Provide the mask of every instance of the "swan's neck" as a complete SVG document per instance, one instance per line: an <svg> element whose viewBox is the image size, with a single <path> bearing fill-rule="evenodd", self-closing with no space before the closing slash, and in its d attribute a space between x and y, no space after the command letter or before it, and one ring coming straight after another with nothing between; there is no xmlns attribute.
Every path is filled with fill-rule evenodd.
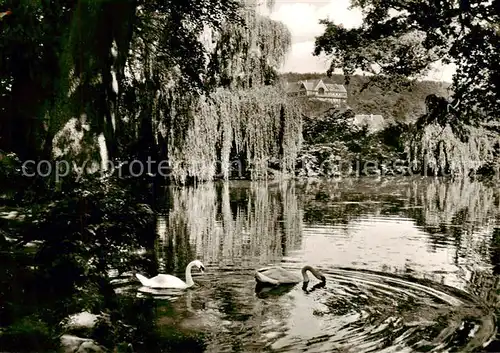
<svg viewBox="0 0 500 353"><path fill-rule="evenodd" d="M318 279L323 281L323 277L324 278L320 272L311 266L307 265L303 267L301 271L303 277L303 281L306 282L310 281L309 280L309 278L307 274L307 271L309 271Z"/></svg>
<svg viewBox="0 0 500 353"><path fill-rule="evenodd" d="M185 272L186 283L189 287L194 285L194 282L192 278L191 271L193 264L194 266L194 262L195 261L191 262L187 265Z"/></svg>
<svg viewBox="0 0 500 353"><path fill-rule="evenodd" d="M310 268L310 266L304 266L301 271L301 273L303 277L303 282L309 282L309 278L307 274L307 272Z"/></svg>

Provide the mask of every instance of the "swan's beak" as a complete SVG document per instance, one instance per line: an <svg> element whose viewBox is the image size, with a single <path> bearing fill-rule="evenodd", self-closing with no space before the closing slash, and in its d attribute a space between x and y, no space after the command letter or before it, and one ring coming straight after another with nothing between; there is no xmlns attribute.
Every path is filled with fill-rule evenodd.
<svg viewBox="0 0 500 353"><path fill-rule="evenodd" d="M204 266L200 266L200 270L202 274L203 274L205 270Z"/></svg>

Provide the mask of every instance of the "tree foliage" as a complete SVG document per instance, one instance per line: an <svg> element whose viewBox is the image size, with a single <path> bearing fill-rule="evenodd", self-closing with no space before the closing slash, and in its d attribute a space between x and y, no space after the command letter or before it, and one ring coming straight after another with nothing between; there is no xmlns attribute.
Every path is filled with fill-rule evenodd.
<svg viewBox="0 0 500 353"><path fill-rule="evenodd" d="M304 131L303 131L305 142L311 144L326 143L331 142L336 140L345 141L355 137L360 130L357 126L353 124L355 113L351 110L344 110L330 109L319 117L304 117Z"/></svg>
<svg viewBox="0 0 500 353"><path fill-rule="evenodd" d="M247 89L275 83L277 69L290 45L290 32L281 24L259 14L256 0L206 0L194 2L175 0L162 1L114 0L68 0L62 3L53 1L8 3L14 14L2 23L2 59L0 63L2 98L0 126L0 148L17 153L21 159L51 158L54 153L60 156L67 154L81 164L89 159L100 161L98 141L105 141L106 153L110 160L132 158L160 160L178 156L177 149L185 147L190 128L197 124L205 124L197 109L200 101L205 101L215 88ZM209 142L216 143L221 131L217 128ZM280 109L273 118L280 120ZM195 175L203 180L207 175ZM209 149L217 151L217 144ZM299 141L300 133L294 137Z"/></svg>
<svg viewBox="0 0 500 353"><path fill-rule="evenodd" d="M291 44L291 34L284 24L270 19L257 13L253 7L243 8L242 15L244 25L237 23L228 23L215 35L217 41L211 54L209 65L210 69L210 83L215 86L249 88L264 84L273 84L277 79L277 70L281 64Z"/></svg>
<svg viewBox="0 0 500 353"><path fill-rule="evenodd" d="M159 82L159 68L177 68L184 84L193 89L203 88L202 74L206 64L204 58L206 50L197 39L205 27L218 28L226 21L236 20L240 5L237 0L205 0L194 3L175 0L169 1L68 0L64 1L19 2L7 1L2 5L12 9L13 14L3 19L0 30L2 36L0 69L2 105L0 131L2 149L15 151L23 158L32 158L40 154L43 145L47 152L51 152L52 138L70 118L85 115L89 122L93 136L103 133L106 138L108 152L115 156L118 142L121 122L118 106L127 90L127 83L134 84L125 78L125 68L130 61L134 61L142 45L147 87L151 91L163 82Z"/></svg>
<svg viewBox="0 0 500 353"><path fill-rule="evenodd" d="M321 22L325 27L325 32L315 40L315 54L324 53L332 57L330 72L340 67L349 76L357 69L378 74L373 79L385 83L396 78L399 84L409 77L414 78L428 70L431 64L439 61L445 64L453 63L458 67L452 83L453 105L461 121L476 121L480 119L498 119L500 110L498 106L500 89L499 85L500 67L499 63L500 35L498 26L500 13L500 1L440 1L426 0L410 1L390 0L386 1L356 0L352 5L363 10L363 24L360 28L347 29L326 20Z"/></svg>
<svg viewBox="0 0 500 353"><path fill-rule="evenodd" d="M220 89L210 95L199 100L187 124L184 136L175 136L169 151L173 165L173 176L176 180L184 181L186 177L195 177L201 180L210 180L217 176L227 179L231 173L233 162L239 164L235 174L241 177L249 172L251 179L266 177L268 164L271 158L281 160L280 170L284 172L293 172L295 159L301 145L302 122L298 106L287 97L284 91L274 86L264 86L245 90Z"/></svg>

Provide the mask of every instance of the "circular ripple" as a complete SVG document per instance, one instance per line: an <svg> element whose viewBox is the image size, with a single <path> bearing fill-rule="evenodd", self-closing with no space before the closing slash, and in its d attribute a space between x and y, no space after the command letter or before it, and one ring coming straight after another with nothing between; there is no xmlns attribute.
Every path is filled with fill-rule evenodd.
<svg viewBox="0 0 500 353"><path fill-rule="evenodd" d="M479 348L489 341L496 334L495 319L493 313L475 298L455 289L427 281L351 269L324 271L327 281L327 286L313 294L315 303L312 316L301 318L321 330L323 334L310 329L310 334L301 335L299 330L289 326L296 334L284 336L272 343L275 352L438 352L455 351L466 352Z"/></svg>

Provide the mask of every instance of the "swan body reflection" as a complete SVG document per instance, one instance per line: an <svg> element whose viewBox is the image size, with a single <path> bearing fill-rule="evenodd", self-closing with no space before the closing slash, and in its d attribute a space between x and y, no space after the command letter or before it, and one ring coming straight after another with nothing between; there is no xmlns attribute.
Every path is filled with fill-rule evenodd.
<svg viewBox="0 0 500 353"><path fill-rule="evenodd" d="M171 275L161 274L149 279L144 276L140 274L136 274L136 276L139 280L143 286L156 289L157 288L163 288L184 289L188 288L194 285L194 282L192 278L191 271L192 267L195 266L203 273L205 268L203 264L198 260L194 260L187 265L185 272L186 282L183 281L177 277Z"/></svg>

